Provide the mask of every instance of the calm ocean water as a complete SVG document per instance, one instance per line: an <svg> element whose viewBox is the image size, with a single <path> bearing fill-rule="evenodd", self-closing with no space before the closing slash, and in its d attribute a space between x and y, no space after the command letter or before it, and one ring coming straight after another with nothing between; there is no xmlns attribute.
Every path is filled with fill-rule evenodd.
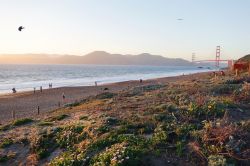
<svg viewBox="0 0 250 166"><path fill-rule="evenodd" d="M113 66L88 65L0 65L0 93L11 93L11 89L15 87L17 91L22 91L31 90L35 87L38 89L41 85L44 88L48 88L49 83L53 83L53 87L74 86L79 86L94 85L94 81L98 81L98 84L117 82L131 80L146 79L180 75L201 72L209 71L209 69L199 69L196 67L183 67L177 66L173 67L159 66Z"/></svg>

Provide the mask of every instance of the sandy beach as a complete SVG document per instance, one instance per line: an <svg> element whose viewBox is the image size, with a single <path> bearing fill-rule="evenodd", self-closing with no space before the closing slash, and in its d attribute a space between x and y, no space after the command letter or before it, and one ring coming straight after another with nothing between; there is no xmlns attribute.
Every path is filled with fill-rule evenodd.
<svg viewBox="0 0 250 166"><path fill-rule="evenodd" d="M10 94L0 95L0 124L3 124L12 120L13 120L13 111L15 111L15 118L18 119L18 118L31 117L33 118L38 116L37 111L38 105L40 109L40 115L41 115L55 109L59 108L59 102L61 106L68 103L72 103L83 99L90 96L96 95L102 93L106 91L113 92L118 92L126 89L131 88L138 86L152 84L166 84L164 83L180 80L186 80L195 78L205 74L206 73L198 73L194 74L182 76L168 77L155 79L145 80L141 83L139 81L128 81L116 83L108 84L97 86L89 86L69 87L65 87L49 89L46 89L41 92L38 89L35 94L33 91L25 92L21 92L14 94ZM66 98L63 101L62 94L64 93ZM104 90L104 88L108 88L108 90Z"/></svg>

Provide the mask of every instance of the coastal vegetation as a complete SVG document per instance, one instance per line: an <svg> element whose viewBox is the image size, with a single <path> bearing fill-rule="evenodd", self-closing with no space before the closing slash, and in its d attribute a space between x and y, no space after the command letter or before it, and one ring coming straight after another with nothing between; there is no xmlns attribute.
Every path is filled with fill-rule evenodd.
<svg viewBox="0 0 250 166"><path fill-rule="evenodd" d="M240 78L234 78L229 72L224 76L214 78L213 74L203 74L202 76L189 79L184 79L174 82L135 86L117 93L105 92L68 105L35 119L22 119L0 126L0 164L9 165L15 163L30 165L39 165L44 164L53 166L84 165L100 166L111 165L115 166L136 165L209 165L213 166L234 165L249 165L250 161L250 94L247 76L243 74Z"/></svg>

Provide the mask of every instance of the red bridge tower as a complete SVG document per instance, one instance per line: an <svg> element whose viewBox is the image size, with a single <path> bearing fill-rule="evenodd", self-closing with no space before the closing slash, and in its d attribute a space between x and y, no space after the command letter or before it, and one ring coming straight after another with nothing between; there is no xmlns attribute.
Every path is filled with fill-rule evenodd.
<svg viewBox="0 0 250 166"><path fill-rule="evenodd" d="M222 47L218 46L216 48L216 55L215 66L219 68L220 58L221 48Z"/></svg>

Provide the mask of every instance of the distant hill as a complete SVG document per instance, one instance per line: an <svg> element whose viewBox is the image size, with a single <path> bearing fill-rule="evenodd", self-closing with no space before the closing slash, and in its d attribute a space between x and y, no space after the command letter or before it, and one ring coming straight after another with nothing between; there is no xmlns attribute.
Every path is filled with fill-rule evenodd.
<svg viewBox="0 0 250 166"><path fill-rule="evenodd" d="M192 64L192 63L183 59L179 58L173 59L175 58L168 58L161 56L157 55L153 55L146 53L141 54L137 55L130 55L112 54L102 51L95 51L84 56L68 55L61 55L39 54L21 54L13 55L15 54L4 55L0 55L0 63L11 64L88 64L111 65L150 65L161 66L165 65L172 66L187 66Z"/></svg>
<svg viewBox="0 0 250 166"><path fill-rule="evenodd" d="M250 62L250 54L246 55L238 60L237 62Z"/></svg>

